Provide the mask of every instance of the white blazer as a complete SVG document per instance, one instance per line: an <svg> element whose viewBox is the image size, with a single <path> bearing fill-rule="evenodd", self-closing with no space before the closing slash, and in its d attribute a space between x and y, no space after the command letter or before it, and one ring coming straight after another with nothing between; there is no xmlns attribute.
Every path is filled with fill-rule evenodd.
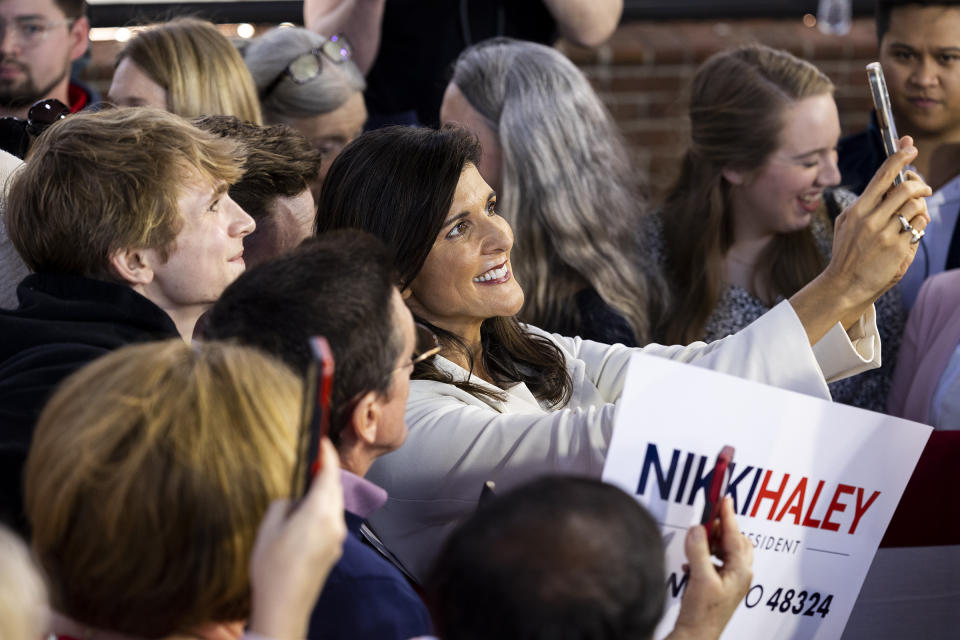
<svg viewBox="0 0 960 640"><path fill-rule="evenodd" d="M686 346L652 345L639 349L547 334L531 326L526 329L553 340L564 354L573 383L572 397L565 407L556 411L542 405L522 383L507 390L504 401L476 397L450 384L420 380L412 381L406 411L409 436L402 447L376 461L366 477L389 492L388 503L370 517L370 524L382 541L419 580L423 580L443 541L459 521L475 510L484 481L493 480L499 493L544 474L563 473L600 477L613 429L614 418L630 358L638 352L681 361L830 400L827 382L880 366L880 343L872 308L848 334L839 324L811 349L804 329L789 303L784 301L740 332L710 344L696 343ZM469 377L466 370L438 356L436 366L462 380ZM496 389L474 376L473 383Z"/></svg>

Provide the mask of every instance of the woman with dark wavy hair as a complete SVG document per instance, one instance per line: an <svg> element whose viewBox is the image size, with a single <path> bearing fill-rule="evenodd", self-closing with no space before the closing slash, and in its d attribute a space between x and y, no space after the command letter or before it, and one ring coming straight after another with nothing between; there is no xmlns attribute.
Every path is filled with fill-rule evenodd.
<svg viewBox="0 0 960 640"><path fill-rule="evenodd" d="M407 407L408 439L403 448L375 462L368 477L390 491L389 504L370 520L380 536L416 576L423 576L445 535L475 507L483 482L493 479L504 490L544 473L569 472L600 477L629 360L640 352L686 362L828 399L826 380L876 367L880 344L873 323L863 321L874 299L903 273L915 251L908 234L898 234L897 210L922 228L925 224L924 185L909 181L885 194L895 174L915 153L904 149L887 161L879 178L843 216L829 267L817 279L739 333L709 345L632 348L552 335L515 319L525 295L512 273L513 232L498 212L496 195L476 170L481 151L475 139L461 128L435 130L393 127L364 134L348 146L333 163L320 195L317 232L354 227L373 233L394 249L399 285L414 316L434 329L441 341L441 355L415 366Z"/></svg>

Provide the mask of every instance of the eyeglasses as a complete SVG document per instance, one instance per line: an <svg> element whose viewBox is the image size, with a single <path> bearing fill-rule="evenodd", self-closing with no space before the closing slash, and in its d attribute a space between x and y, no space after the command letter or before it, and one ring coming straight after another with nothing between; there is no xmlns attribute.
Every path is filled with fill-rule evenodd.
<svg viewBox="0 0 960 640"><path fill-rule="evenodd" d="M66 25L68 29L72 28L75 18L71 18L59 20L45 20L34 18L16 18L11 22L0 20L0 43L6 38L9 29L16 43L22 48L31 48L37 46L47 39L50 32L59 26Z"/></svg>
<svg viewBox="0 0 960 640"><path fill-rule="evenodd" d="M439 353L442 348L437 337L428 327L421 323L415 323L416 339L416 346L413 357L411 359L411 364L414 365L426 361Z"/></svg>
<svg viewBox="0 0 960 640"><path fill-rule="evenodd" d="M261 101L269 97L286 75L296 84L302 85L319 76L323 68L322 55L335 64L340 64L352 58L352 47L344 34L332 35L320 46L309 52L299 55L290 62L284 69L260 94Z"/></svg>

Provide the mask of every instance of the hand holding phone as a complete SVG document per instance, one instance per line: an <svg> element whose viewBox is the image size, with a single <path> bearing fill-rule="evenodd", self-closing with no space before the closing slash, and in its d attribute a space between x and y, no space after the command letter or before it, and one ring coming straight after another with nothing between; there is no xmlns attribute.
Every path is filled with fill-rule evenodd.
<svg viewBox="0 0 960 640"><path fill-rule="evenodd" d="M305 380L300 425L297 442L297 454L292 484L294 497L299 498L306 494L314 475L322 468L321 441L329 432L330 399L332 392L333 379L335 364L333 355L328 342L323 336L316 336L309 339L310 352L312 359Z"/></svg>
<svg viewBox="0 0 960 640"><path fill-rule="evenodd" d="M720 529L718 522L721 507L729 482L731 469L730 468L735 451L734 447L728 445L723 447L717 457L712 474L712 478L700 523L706 527L709 537L709 547L711 552L719 557L722 553L720 545Z"/></svg>
<svg viewBox="0 0 960 640"><path fill-rule="evenodd" d="M879 62L873 62L866 65L867 74L885 152L887 157L891 156L898 151L898 142L899 138L893 118L892 108L882 68ZM918 242L925 232L921 230L915 230L910 223L902 214L898 216L903 232L910 232L913 236L913 243ZM907 177L901 170L894 178L894 186L901 184Z"/></svg>

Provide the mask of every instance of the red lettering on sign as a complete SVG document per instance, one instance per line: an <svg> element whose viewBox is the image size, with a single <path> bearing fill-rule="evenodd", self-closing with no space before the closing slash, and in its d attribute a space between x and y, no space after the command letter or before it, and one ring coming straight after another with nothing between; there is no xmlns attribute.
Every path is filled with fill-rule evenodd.
<svg viewBox="0 0 960 640"><path fill-rule="evenodd" d="M768 489L767 486L773 472L768 470L765 475L759 492L750 515L755 517L760 504L764 499L770 499L773 503L767 518L768 520L772 519L784 491L790 474L785 474L778 490L774 491Z"/></svg>
<svg viewBox="0 0 960 640"><path fill-rule="evenodd" d="M854 534L855 531L861 518L867 510L881 493L880 491L874 491L865 504L862 504L862 500L864 493L864 488L857 487L857 493L854 518L849 531L849 534Z"/></svg>
<svg viewBox="0 0 960 640"><path fill-rule="evenodd" d="M826 481L820 480L818 484L802 524L805 526L813 528L819 528L820 524L821 524L819 520L815 520L810 517L818 501L822 489Z"/></svg>
<svg viewBox="0 0 960 640"><path fill-rule="evenodd" d="M794 524L799 525L802 515L807 478L803 476L791 494L783 508L775 520L779 522L787 512L794 515Z"/></svg>
<svg viewBox="0 0 960 640"><path fill-rule="evenodd" d="M855 487L840 483L837 487L835 493L822 522L821 529L836 531L839 529L839 523L835 523L830 520L831 515L835 512L843 512L847 505L839 501L839 497L843 494L851 494L855 491Z"/></svg>

